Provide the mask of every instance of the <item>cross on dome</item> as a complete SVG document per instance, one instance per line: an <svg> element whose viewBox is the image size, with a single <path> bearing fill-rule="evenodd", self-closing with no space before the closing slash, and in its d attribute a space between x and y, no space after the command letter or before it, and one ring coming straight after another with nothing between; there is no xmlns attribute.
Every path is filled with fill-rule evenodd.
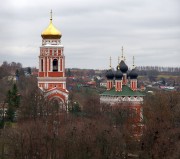
<svg viewBox="0 0 180 159"><path fill-rule="evenodd" d="M60 31L53 25L52 20L52 9L50 12L50 22L47 28L43 31L41 35L43 39L60 39L62 35Z"/></svg>
<svg viewBox="0 0 180 159"><path fill-rule="evenodd" d="M50 15L50 19L52 22L52 10L51 8Z"/></svg>
<svg viewBox="0 0 180 159"><path fill-rule="evenodd" d="M112 67L111 64L112 60L110 55L110 66L109 64L111 70Z"/></svg>
<svg viewBox="0 0 180 159"><path fill-rule="evenodd" d="M136 68L135 67L135 63L134 65L135 61L135 57L133 55L133 62L132 69Z"/></svg>
<svg viewBox="0 0 180 159"><path fill-rule="evenodd" d="M123 52L124 50L122 45L122 54L121 59L122 61L124 57Z"/></svg>
<svg viewBox="0 0 180 159"><path fill-rule="evenodd" d="M125 61L124 50L123 45L121 50L122 50L121 60Z"/></svg>

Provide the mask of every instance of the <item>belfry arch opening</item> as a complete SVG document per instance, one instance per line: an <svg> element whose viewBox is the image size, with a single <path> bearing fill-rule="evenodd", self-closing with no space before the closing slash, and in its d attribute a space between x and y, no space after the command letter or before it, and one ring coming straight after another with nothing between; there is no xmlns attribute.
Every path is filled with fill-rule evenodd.
<svg viewBox="0 0 180 159"><path fill-rule="evenodd" d="M57 72L58 70L58 61L59 60L55 59L53 61L53 72Z"/></svg>
<svg viewBox="0 0 180 159"><path fill-rule="evenodd" d="M43 73L43 59L41 59L41 70Z"/></svg>

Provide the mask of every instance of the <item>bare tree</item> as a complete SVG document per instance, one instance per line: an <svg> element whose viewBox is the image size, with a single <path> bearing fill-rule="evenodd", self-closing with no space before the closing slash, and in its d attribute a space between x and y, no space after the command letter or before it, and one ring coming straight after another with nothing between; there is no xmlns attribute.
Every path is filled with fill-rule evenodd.
<svg viewBox="0 0 180 159"><path fill-rule="evenodd" d="M177 146L179 145L180 122L179 115L180 117L180 102L179 93L168 93L162 92L164 93L158 93L154 96L148 96L145 101L144 106L144 111L145 129L144 134L142 138L142 143L141 147L142 151L142 157L140 158L151 158L155 159L162 158L173 158L175 159L180 157L180 152L177 153L179 150Z"/></svg>

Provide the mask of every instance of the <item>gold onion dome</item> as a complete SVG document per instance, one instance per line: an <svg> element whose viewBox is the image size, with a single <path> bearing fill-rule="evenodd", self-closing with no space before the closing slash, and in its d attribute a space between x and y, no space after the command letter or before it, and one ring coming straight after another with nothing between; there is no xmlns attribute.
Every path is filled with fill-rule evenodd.
<svg viewBox="0 0 180 159"><path fill-rule="evenodd" d="M56 28L53 24L52 21L52 10L51 12L51 16L49 26L41 33L41 37L44 39L57 39L61 38L62 35L60 31L57 29Z"/></svg>

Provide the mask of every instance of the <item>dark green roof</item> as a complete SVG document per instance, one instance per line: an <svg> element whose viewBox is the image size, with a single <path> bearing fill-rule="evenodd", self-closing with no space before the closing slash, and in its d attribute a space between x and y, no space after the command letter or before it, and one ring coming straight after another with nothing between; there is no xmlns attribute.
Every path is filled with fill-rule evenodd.
<svg viewBox="0 0 180 159"><path fill-rule="evenodd" d="M116 96L145 96L142 92L138 91L134 91L132 90L127 86L122 86L122 91L118 92L119 91L115 91L115 88L110 89L112 90L107 90L101 94L100 95Z"/></svg>

